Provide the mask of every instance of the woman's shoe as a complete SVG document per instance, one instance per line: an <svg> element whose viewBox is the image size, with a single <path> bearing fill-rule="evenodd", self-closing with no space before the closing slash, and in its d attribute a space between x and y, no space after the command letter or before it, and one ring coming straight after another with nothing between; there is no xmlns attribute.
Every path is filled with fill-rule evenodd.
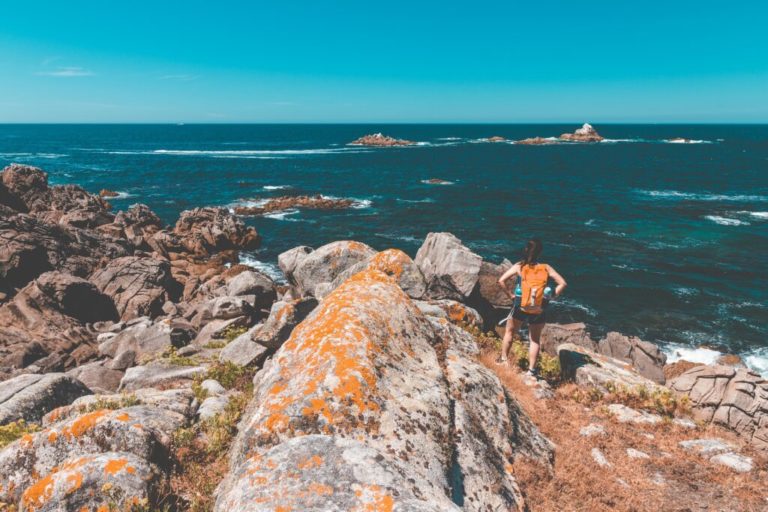
<svg viewBox="0 0 768 512"><path fill-rule="evenodd" d="M532 377L538 380L539 378L539 373L537 369L530 369L526 372L525 376L528 377Z"/></svg>
<svg viewBox="0 0 768 512"><path fill-rule="evenodd" d="M496 364L499 365L507 365L508 363L508 359L500 357L498 357L495 361Z"/></svg>

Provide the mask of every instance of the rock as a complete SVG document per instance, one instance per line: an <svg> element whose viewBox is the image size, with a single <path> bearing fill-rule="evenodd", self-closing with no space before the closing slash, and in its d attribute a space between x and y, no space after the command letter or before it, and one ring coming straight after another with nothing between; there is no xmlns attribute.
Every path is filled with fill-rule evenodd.
<svg viewBox="0 0 768 512"><path fill-rule="evenodd" d="M752 458L731 452L727 452L716 455L710 458L710 462L728 467L737 472L742 473L746 473L752 471L754 464Z"/></svg>
<svg viewBox="0 0 768 512"><path fill-rule="evenodd" d="M106 361L95 361L93 362L80 365L67 372L66 375L76 379L80 381L94 393L107 393L116 391L124 375L123 371L119 369L115 369L107 367Z"/></svg>
<svg viewBox="0 0 768 512"><path fill-rule="evenodd" d="M542 350L551 355L557 355L559 346L565 344L570 344L587 349L588 351L597 352L597 343L592 340L584 323L580 323L561 324L547 323L543 328L540 341Z"/></svg>
<svg viewBox="0 0 768 512"><path fill-rule="evenodd" d="M594 461L601 467L605 468L612 467L612 465L605 456L598 448L592 448L591 455Z"/></svg>
<svg viewBox="0 0 768 512"><path fill-rule="evenodd" d="M211 299L197 306L195 315L192 320L193 326L199 328L204 326L213 320L230 320L236 318L246 318L248 323L256 316L256 312L251 304L246 297L233 297L225 296Z"/></svg>
<svg viewBox="0 0 768 512"><path fill-rule="evenodd" d="M82 382L57 372L44 375L32 374L24 374L6 381L0 387L0 425L21 420L31 423L38 423L46 413L58 407L69 404L77 398L92 393Z"/></svg>
<svg viewBox="0 0 768 512"><path fill-rule="evenodd" d="M250 318L241 316L230 319L215 319L208 322L199 332L192 343L197 347L201 348L205 348L213 342L223 342L229 331L236 328L247 328L250 323Z"/></svg>
<svg viewBox="0 0 768 512"><path fill-rule="evenodd" d="M200 406L197 413L200 420L201 421L211 420L223 412L224 412L230 400L229 395L218 395L214 396L210 396L205 399Z"/></svg>
<svg viewBox="0 0 768 512"><path fill-rule="evenodd" d="M647 453L637 450L633 448L627 448L626 452L629 457L633 459L650 459L650 457Z"/></svg>
<svg viewBox="0 0 768 512"><path fill-rule="evenodd" d="M253 306L258 310L269 308L277 297L275 284L273 280L263 273L251 270L247 270L238 274L227 283L227 295L232 296L255 296L255 300Z"/></svg>
<svg viewBox="0 0 768 512"><path fill-rule="evenodd" d="M255 378L254 397L240 424L240 432L231 450L231 471L219 488L215 510L271 510L277 503L299 510L345 510L365 500L375 508L389 504L409 510L457 510L450 497L449 470L452 466L452 452L461 450L469 469L454 468L454 474L470 475L475 470L513 490L515 484L509 467L499 476L503 463L513 464L513 450L530 451L549 442L518 426L531 424L514 400L496 393L503 389L493 373L479 368L462 351L447 349L455 376L448 385L434 346L438 333L391 277L377 270L366 270L349 278L333 292L302 322ZM486 435L506 439L487 458L469 451ZM450 385L458 395L455 402L462 404L461 422L465 429L460 433L452 417ZM490 497L512 508L522 505L517 493ZM300 490L319 483L330 486L333 492L305 493ZM470 476L467 491L486 495ZM494 409L480 413L489 399ZM466 370L471 374L472 382L462 382ZM465 510L481 510L482 504L473 504ZM511 429L506 431L504 405ZM296 478L285 478L288 471ZM490 466L497 470L489 476Z"/></svg>
<svg viewBox="0 0 768 512"><path fill-rule="evenodd" d="M255 330L261 329L262 325L257 325L245 333L239 336L225 346L220 352L219 359L222 362L229 362L243 367L252 366L260 366L266 358L269 353L269 349L264 345L252 341L251 337Z"/></svg>
<svg viewBox="0 0 768 512"><path fill-rule="evenodd" d="M507 140L506 138L499 136L493 136L486 139L487 142L503 142Z"/></svg>
<svg viewBox="0 0 768 512"><path fill-rule="evenodd" d="M702 455L711 456L718 454L729 452L735 448L733 445L721 439L695 439L693 440L680 441L679 444L684 450Z"/></svg>
<svg viewBox="0 0 768 512"><path fill-rule="evenodd" d="M636 410L622 404L611 404L607 406L608 412L618 421L622 423L647 424L657 424L662 422L662 418L658 415Z"/></svg>
<svg viewBox="0 0 768 512"><path fill-rule="evenodd" d="M106 189L101 189L100 193L99 191L99 196L103 198L112 198L117 197L120 195L118 193L112 190Z"/></svg>
<svg viewBox="0 0 768 512"><path fill-rule="evenodd" d="M412 145L416 143L414 142L402 139L396 139L392 137L386 136L381 133L377 133L369 135L361 137L350 143L347 145L373 146L380 147L403 146Z"/></svg>
<svg viewBox="0 0 768 512"><path fill-rule="evenodd" d="M561 142L558 139L552 138L534 137L515 141L514 144L527 145L544 145L557 144Z"/></svg>
<svg viewBox="0 0 768 512"><path fill-rule="evenodd" d="M134 246L144 249L150 249L155 250L164 257L168 256L167 246L172 244L159 245L155 236L163 227L162 221L149 207L143 204L135 204L130 206L128 210L118 212L111 225L105 226L101 226L101 230L112 234L115 236L128 239Z"/></svg>
<svg viewBox="0 0 768 512"><path fill-rule="evenodd" d="M704 363L696 363L685 360L679 360L672 363L668 364L663 368L666 383L686 372L690 369L703 364Z"/></svg>
<svg viewBox="0 0 768 512"><path fill-rule="evenodd" d="M444 300L420 301L414 302L421 311L426 315L438 318L443 318L459 326L472 326L482 328L483 324L483 319L477 311L470 307L456 301L446 299Z"/></svg>
<svg viewBox="0 0 768 512"><path fill-rule="evenodd" d="M70 459L25 489L20 499L20 510L25 511L45 512L99 510L127 510L146 505L158 492L159 480L156 470L142 459L130 453L120 452L108 452Z"/></svg>
<svg viewBox="0 0 768 512"><path fill-rule="evenodd" d="M586 437L590 437L600 435L600 436L607 435L605 428L599 424L591 423L586 426L581 428L579 432L581 436Z"/></svg>
<svg viewBox="0 0 768 512"><path fill-rule="evenodd" d="M356 511L458 512L463 510L447 499L431 501L425 498L424 493L414 486L411 475L393 469L377 450L355 439L315 434L293 438L268 449L262 454L244 461L242 467L234 468L240 478L218 492L214 511L263 512L285 510L293 510L305 512Z"/></svg>
<svg viewBox="0 0 768 512"><path fill-rule="evenodd" d="M354 206L359 203L351 199L326 197L318 194L313 196L301 195L303 196L283 196L266 199L258 206L238 206L234 208L235 214L247 216L250 215L261 215L273 212L299 208L327 210L346 209Z"/></svg>
<svg viewBox="0 0 768 512"><path fill-rule="evenodd" d="M172 233L179 236L186 251L196 256L204 257L224 250L241 250L256 249L260 244L261 238L254 228L246 226L243 222L224 208L218 208L209 207L182 211Z"/></svg>
<svg viewBox="0 0 768 512"><path fill-rule="evenodd" d="M572 133L565 133L560 136L561 140L572 142L598 142L603 140L604 138L598 134L596 130L589 124L585 123L582 127L576 130Z"/></svg>
<svg viewBox="0 0 768 512"><path fill-rule="evenodd" d="M723 354L716 360L715 364L723 366L729 366L735 368L748 368L744 362L741 357L735 354Z"/></svg>
<svg viewBox="0 0 768 512"><path fill-rule="evenodd" d="M168 261L132 256L114 259L104 267L93 274L90 280L104 293L113 299L122 320L127 320L143 316L155 317L161 315L163 305L166 301L178 299L180 292L180 285L173 279Z"/></svg>
<svg viewBox="0 0 768 512"><path fill-rule="evenodd" d="M694 419L711 422L733 430L759 450L768 452L768 383L757 374L745 369L718 365L712 366L704 365L695 367L668 382L668 386L679 395L687 396L690 402Z"/></svg>
<svg viewBox="0 0 768 512"><path fill-rule="evenodd" d="M378 253L371 258L356 264L348 268L336 277L331 285L319 298L323 297L339 286L347 279L358 272L368 269L375 269L393 277L401 288L412 298L419 299L424 296L426 289L426 281L419 268L409 256L399 249L389 249Z"/></svg>
<svg viewBox="0 0 768 512"><path fill-rule="evenodd" d="M156 387L161 386L166 389L180 386L191 385L193 378L206 374L206 368L202 366L177 366L161 362L153 362L143 366L136 366L128 369L120 384L120 391L134 391L143 388Z"/></svg>
<svg viewBox="0 0 768 512"><path fill-rule="evenodd" d="M429 178L431 179L422 180L422 183L432 185L452 185L455 183L454 182L438 178Z"/></svg>
<svg viewBox="0 0 768 512"><path fill-rule="evenodd" d="M97 290L95 286L83 279L54 271L44 273L25 287L9 302L0 307L0 367L24 368L35 362L43 372L66 370L95 356L95 336L82 323L117 319L117 312L111 300Z"/></svg>
<svg viewBox="0 0 768 512"><path fill-rule="evenodd" d="M214 379L205 379L201 384L201 389L205 391L209 396L216 396L224 394L226 390L219 382Z"/></svg>
<svg viewBox="0 0 768 512"><path fill-rule="evenodd" d="M429 233L417 253L415 262L422 272L427 282L427 296L436 299L446 299L463 300L469 297L478 281L482 259L462 244L460 240L450 233Z"/></svg>
<svg viewBox="0 0 768 512"><path fill-rule="evenodd" d="M99 351L101 355L107 356L113 359L110 368L124 370L140 362L151 359L160 355L174 346L171 337L172 329L167 319L153 323L148 317L139 317L142 321L126 328L99 345Z"/></svg>
<svg viewBox="0 0 768 512"><path fill-rule="evenodd" d="M620 386L630 389L642 387L650 392L664 389L654 382L640 375L627 363L602 355L592 352L585 348L571 343L566 343L558 346L558 355L563 377L567 380L571 380L580 385L594 387L604 392L608 392L607 386L611 385Z"/></svg>
<svg viewBox="0 0 768 512"><path fill-rule="evenodd" d="M313 250L313 249L307 246L299 246L282 253L278 256L278 265L288 281L295 283L293 276L294 271Z"/></svg>
<svg viewBox="0 0 768 512"><path fill-rule="evenodd" d="M666 356L659 347L649 342L643 341L636 337L628 337L616 332L609 332L606 337L598 342L598 352L613 358L630 363L640 374L660 384L666 382L663 369L666 362Z"/></svg>
<svg viewBox="0 0 768 512"><path fill-rule="evenodd" d="M53 473L70 459L108 452L127 452L142 460L162 466L168 466L168 450L170 446L172 433L187 422L182 415L170 411L144 406L134 406L116 410L98 410L55 423L41 431L28 435L9 445L0 453L0 481L9 483L7 487L0 488L0 502L17 502L26 489L43 476Z"/></svg>
<svg viewBox="0 0 768 512"><path fill-rule="evenodd" d="M316 286L323 283L331 283L348 268L356 264L371 258L376 254L374 250L365 244L353 241L337 241L323 246L300 258L292 272L286 272L286 276L295 284L303 296L314 296Z"/></svg>
<svg viewBox="0 0 768 512"><path fill-rule="evenodd" d="M478 290L479 294L491 307L498 308L511 308L513 304L513 300L498 283L498 279L513 265L510 261L506 260L498 265L486 261L482 261L478 276Z"/></svg>

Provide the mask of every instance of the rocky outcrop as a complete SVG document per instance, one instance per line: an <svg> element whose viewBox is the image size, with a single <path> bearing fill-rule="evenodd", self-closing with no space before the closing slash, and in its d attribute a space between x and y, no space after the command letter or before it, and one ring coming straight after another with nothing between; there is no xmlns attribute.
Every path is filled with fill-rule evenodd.
<svg viewBox="0 0 768 512"><path fill-rule="evenodd" d="M267 199L259 206L238 206L233 209L236 215L253 216L296 208L307 209L333 210L350 208L356 204L355 200L343 198L332 198L323 196L318 194L313 196L283 196Z"/></svg>
<svg viewBox="0 0 768 512"><path fill-rule="evenodd" d="M352 241L337 241L323 246L313 251L308 252L303 248L296 248L280 255L279 261L288 279L297 289L302 296L316 296L316 288L321 287L320 292L321 297L336 278L349 268L373 257L376 253L371 247L360 242Z"/></svg>
<svg viewBox="0 0 768 512"><path fill-rule="evenodd" d="M381 147L402 146L406 146L415 144L415 142L403 139L397 139L392 137L386 136L381 133L374 134L368 135L359 138L354 141L349 143L348 145Z"/></svg>
<svg viewBox="0 0 768 512"><path fill-rule="evenodd" d="M185 250L193 255L203 257L222 251L258 248L261 241L260 237L254 228L246 226L224 208L205 207L182 212L173 230L173 234L181 238L181 244Z"/></svg>
<svg viewBox="0 0 768 512"><path fill-rule="evenodd" d="M690 400L695 418L723 426L736 432L759 450L768 451L768 383L757 374L746 369L717 365L699 365L672 379L667 386Z"/></svg>
<svg viewBox="0 0 768 512"><path fill-rule="evenodd" d="M635 337L628 337L616 332L609 332L606 337L598 342L598 350L601 354L630 363L642 375L660 384L665 383L664 367L667 358L658 346Z"/></svg>
<svg viewBox="0 0 768 512"><path fill-rule="evenodd" d="M418 251L414 261L421 270L427 282L427 297L437 299L452 299L462 301L469 297L478 281L482 262L482 258L463 245L460 240L450 233L429 233Z"/></svg>
<svg viewBox="0 0 768 512"><path fill-rule="evenodd" d="M166 301L176 299L180 296L179 284L172 278L170 264L166 261L149 258L130 256L113 260L92 275L91 280L102 292L113 299L121 320L128 320L143 316L155 317L162 314L162 306Z"/></svg>
<svg viewBox="0 0 768 512"><path fill-rule="evenodd" d="M501 136L493 136L486 139L487 142L505 142L507 139Z"/></svg>
<svg viewBox="0 0 768 512"><path fill-rule="evenodd" d="M585 123L582 127L576 130L572 133L565 133L559 136L561 140L571 142L598 142L604 139L589 123Z"/></svg>
<svg viewBox="0 0 768 512"><path fill-rule="evenodd" d="M232 470L220 489L215 510L271 510L280 505L303 510L351 509L358 505L413 510L459 510L450 497L452 492L486 498L510 508L523 505L512 474L513 455L523 444L508 425L524 422L517 407L508 408L497 378L472 366L462 351L451 352L451 363L442 362L432 344L437 342L435 329L389 275L371 268L353 276L324 299L316 310L294 330L291 336L258 375L251 408L241 424L241 432L232 454ZM486 422L472 393L482 386L500 417L507 418L508 423ZM501 440L496 452L487 459L470 454L488 436ZM451 467L461 475L462 469L456 459L468 464L464 488L446 477ZM492 499L479 483L485 477L504 490ZM462 403L461 430L454 423L452 403ZM464 510L480 510L483 504L467 500ZM444 364L454 365L448 384L442 369Z"/></svg>
<svg viewBox="0 0 768 512"><path fill-rule="evenodd" d="M426 291L426 281L421 271L412 259L400 249L389 249L384 251L377 253L369 259L356 264L348 268L338 276L325 291L326 294L338 287L347 279L358 272L368 269L375 269L393 277L404 292L414 299L421 299Z"/></svg>
<svg viewBox="0 0 768 512"><path fill-rule="evenodd" d="M555 144L559 143L558 139L550 138L536 137L528 138L515 141L515 144L526 145L548 145Z"/></svg>
<svg viewBox="0 0 768 512"><path fill-rule="evenodd" d="M111 300L100 292L94 285L80 278L58 272L47 272L25 287L8 303L0 307L0 376L7 375L14 369L26 368L34 364L37 371L45 372L66 370L90 359L95 353L95 336L83 323L116 319L117 313Z"/></svg>
<svg viewBox="0 0 768 512"><path fill-rule="evenodd" d="M659 389L658 385L653 381L642 376L636 372L630 364L593 352L586 348L573 344L568 343L558 346L558 354L563 378L572 381L579 385L596 388L604 392L608 392L610 386L621 386L631 390L641 386L648 390Z"/></svg>
<svg viewBox="0 0 768 512"><path fill-rule="evenodd" d="M50 373L45 375L27 374L19 376L4 382L0 390L0 425L24 419L28 423L39 423L43 416L50 411L60 406L69 404L77 398L92 392L79 381L59 373Z"/></svg>
<svg viewBox="0 0 768 512"><path fill-rule="evenodd" d="M315 298L305 298L291 301L279 301L273 304L269 316L264 323L254 328L250 334L250 339L254 342L269 349L276 350L286 341L296 326L301 322L314 310L318 303Z"/></svg>

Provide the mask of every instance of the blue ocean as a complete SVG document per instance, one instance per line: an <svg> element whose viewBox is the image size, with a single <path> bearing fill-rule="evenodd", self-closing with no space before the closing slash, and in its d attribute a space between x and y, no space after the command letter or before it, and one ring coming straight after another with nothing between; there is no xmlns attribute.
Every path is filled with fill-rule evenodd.
<svg viewBox="0 0 768 512"><path fill-rule="evenodd" d="M53 184L78 184L95 193L104 188L120 192L111 202L116 210L139 202L147 204L167 222L172 224L180 211L197 206L252 204L269 197L290 194L315 194L355 200L353 208L335 211L292 210L247 219L265 238L262 248L244 259L280 277L275 263L278 253L300 244L314 246L341 239L358 239L378 249L398 247L413 255L429 231L451 231L482 256L493 261L514 260L528 237L537 236L544 241L544 258L570 282L565 296L550 308L554 322L585 321L595 334L615 330L661 344L673 357L706 358L721 352L739 353L751 367L768 374L768 125L595 125L606 139L601 143L533 146L486 142L485 137L499 136L512 140L572 132L578 125L532 125L0 125L0 165L19 162L44 168ZM388 148L348 147L347 142L375 131L419 142L415 146ZM431 179L445 180L443 184L426 183Z"/></svg>

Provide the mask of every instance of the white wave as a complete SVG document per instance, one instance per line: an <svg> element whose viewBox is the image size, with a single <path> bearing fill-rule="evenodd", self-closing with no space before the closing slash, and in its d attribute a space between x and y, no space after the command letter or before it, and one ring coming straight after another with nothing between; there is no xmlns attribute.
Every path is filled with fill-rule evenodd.
<svg viewBox="0 0 768 512"><path fill-rule="evenodd" d="M754 218L768 220L768 212L764 211L760 211L756 212L752 211L738 211L735 213L743 215L747 215Z"/></svg>
<svg viewBox="0 0 768 512"><path fill-rule="evenodd" d="M428 179L423 179L425 180L420 180L422 184L435 185L454 185L455 183L451 181L439 179L436 180L438 181L431 181Z"/></svg>
<svg viewBox="0 0 768 512"><path fill-rule="evenodd" d="M398 198L395 200L399 202L414 204L423 203L433 203L436 201L435 200L431 198L427 198L415 200Z"/></svg>
<svg viewBox="0 0 768 512"><path fill-rule="evenodd" d="M353 201L351 208L356 209L363 209L370 208L373 204L371 200L369 199L347 198ZM321 195L322 199L337 201L345 198L340 198L336 196L326 195Z"/></svg>
<svg viewBox="0 0 768 512"><path fill-rule="evenodd" d="M720 225L727 226L733 226L750 225L750 223L742 220L714 215L708 215L703 217Z"/></svg>
<svg viewBox="0 0 768 512"><path fill-rule="evenodd" d="M374 233L374 236L393 240L397 240L412 243L422 243L423 239L408 235L398 235L387 233Z"/></svg>
<svg viewBox="0 0 768 512"><path fill-rule="evenodd" d="M768 348L762 347L743 354L743 360L748 367L760 374L764 377L768 379Z"/></svg>
<svg viewBox="0 0 768 512"><path fill-rule="evenodd" d="M119 191L115 191L118 195L110 198L105 198L108 199L124 199L136 197L136 194L130 193L131 192Z"/></svg>
<svg viewBox="0 0 768 512"><path fill-rule="evenodd" d="M300 213L299 209L288 209L285 210L264 214L263 217L278 220L283 220L297 222L299 219L291 219L286 217Z"/></svg>
<svg viewBox="0 0 768 512"><path fill-rule="evenodd" d="M255 258L252 254L242 253L240 255L240 262L262 272L278 283L283 284L287 282L283 273L276 264L268 262L263 262Z"/></svg>
<svg viewBox="0 0 768 512"><path fill-rule="evenodd" d="M602 233L612 237L622 238L626 238L627 234L623 232L607 231L605 231Z"/></svg>
<svg viewBox="0 0 768 512"><path fill-rule="evenodd" d="M613 139L605 138L602 140L598 142L605 143L638 143L649 142L645 139L639 138Z"/></svg>
<svg viewBox="0 0 768 512"><path fill-rule="evenodd" d="M672 289L673 293L681 297L687 297L696 295L700 294L698 289L679 286Z"/></svg>
<svg viewBox="0 0 768 512"><path fill-rule="evenodd" d="M562 304L569 308L581 310L591 317L597 317L597 311L590 307L574 300L569 298L559 297L553 304Z"/></svg>
<svg viewBox="0 0 768 512"><path fill-rule="evenodd" d="M298 155L332 154L345 153L360 153L367 152L367 149L355 148L318 148L314 149L296 149L274 150L189 150L161 149L145 151L135 150L99 151L107 154L126 155L155 155L178 156L197 156L222 158L275 157Z"/></svg>
<svg viewBox="0 0 768 512"><path fill-rule="evenodd" d="M679 344L669 344L664 347L664 351L667 355L667 362L672 363L681 360L689 361L694 363L709 364L714 364L723 354L722 352L708 348L687 346Z"/></svg>
<svg viewBox="0 0 768 512"><path fill-rule="evenodd" d="M672 139L664 139L660 142L671 144L711 144L714 142L707 140L686 139L684 138L674 138Z"/></svg>
<svg viewBox="0 0 768 512"><path fill-rule="evenodd" d="M66 154L50 153L36 153L14 152L10 152L6 153L0 153L0 158L7 158L11 159L14 158L21 159L25 161L35 159L54 159L67 157L70 156Z"/></svg>
<svg viewBox="0 0 768 512"><path fill-rule="evenodd" d="M595 225L595 219L589 219L583 224L586 226L591 226Z"/></svg>
<svg viewBox="0 0 768 512"><path fill-rule="evenodd" d="M266 185L262 187L265 190L281 190L293 188L289 185Z"/></svg>
<svg viewBox="0 0 768 512"><path fill-rule="evenodd" d="M442 138L438 138L435 140L450 141L458 141L463 139L460 137L444 137Z"/></svg>
<svg viewBox="0 0 768 512"><path fill-rule="evenodd" d="M642 195L656 198L665 199L695 200L700 201L721 201L744 202L759 202L768 201L768 196L764 195L734 194L695 193L689 192L683 192L672 190L637 190L636 192Z"/></svg>

